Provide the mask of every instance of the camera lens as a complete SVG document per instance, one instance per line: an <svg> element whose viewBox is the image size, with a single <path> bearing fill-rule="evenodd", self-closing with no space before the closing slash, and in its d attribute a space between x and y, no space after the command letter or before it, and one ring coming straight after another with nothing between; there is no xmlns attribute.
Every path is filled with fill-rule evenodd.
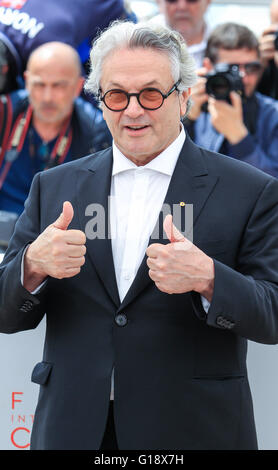
<svg viewBox="0 0 278 470"><path fill-rule="evenodd" d="M215 97L216 99L223 100L227 99L231 90L231 86L229 80L223 75L214 75L216 76L209 77L206 84L207 93L211 96Z"/></svg>

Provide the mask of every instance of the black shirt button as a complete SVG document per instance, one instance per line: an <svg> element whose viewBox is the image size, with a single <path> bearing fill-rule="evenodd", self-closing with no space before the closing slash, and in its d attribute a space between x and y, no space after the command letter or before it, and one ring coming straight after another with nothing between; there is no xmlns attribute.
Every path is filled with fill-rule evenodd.
<svg viewBox="0 0 278 470"><path fill-rule="evenodd" d="M126 325L128 321L126 315L124 314L119 314L115 317L115 321L117 325L122 327Z"/></svg>

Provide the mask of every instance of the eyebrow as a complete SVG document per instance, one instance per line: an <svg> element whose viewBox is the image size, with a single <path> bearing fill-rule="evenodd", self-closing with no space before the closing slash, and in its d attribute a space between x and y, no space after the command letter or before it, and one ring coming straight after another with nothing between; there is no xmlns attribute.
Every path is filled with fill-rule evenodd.
<svg viewBox="0 0 278 470"><path fill-rule="evenodd" d="M58 80L53 82L52 81L50 85L66 85L68 82L68 80L64 79L60 79L62 80ZM37 84L41 84L45 85L47 83L44 80L37 77L34 77L32 80L33 83Z"/></svg>
<svg viewBox="0 0 278 470"><path fill-rule="evenodd" d="M155 85L159 86L160 84L156 81L158 80L152 80L148 82L143 85L142 89L148 87ZM124 86L122 84L115 82L111 82L109 85L109 87L116 87L121 89L123 88L124 90Z"/></svg>

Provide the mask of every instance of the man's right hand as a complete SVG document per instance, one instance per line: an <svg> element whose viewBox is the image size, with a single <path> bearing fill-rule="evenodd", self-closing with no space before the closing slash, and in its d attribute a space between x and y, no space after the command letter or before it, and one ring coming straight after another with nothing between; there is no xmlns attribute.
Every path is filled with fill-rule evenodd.
<svg viewBox="0 0 278 470"><path fill-rule="evenodd" d="M63 205L63 211L56 221L49 225L28 248L26 251L24 261L24 280L23 285L28 291L32 292L49 276L59 279L72 277L79 273L82 265L85 263L86 244L86 236L84 232L72 229L68 231L68 226L72 220L74 213L73 208L70 202L66 201Z"/></svg>
<svg viewBox="0 0 278 470"><path fill-rule="evenodd" d="M208 95L206 92L206 83L207 79L205 77L208 71L206 67L199 68L196 73L199 77L197 83L191 88L191 92L190 96L191 104L187 117L191 120L194 121L198 119L202 111L202 105L208 101Z"/></svg>

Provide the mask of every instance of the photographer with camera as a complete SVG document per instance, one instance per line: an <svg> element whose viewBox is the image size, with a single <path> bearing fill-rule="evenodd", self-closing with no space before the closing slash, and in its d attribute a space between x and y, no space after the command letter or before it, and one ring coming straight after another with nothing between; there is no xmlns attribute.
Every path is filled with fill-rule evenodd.
<svg viewBox="0 0 278 470"><path fill-rule="evenodd" d="M264 30L259 40L260 54L262 63L264 68L264 72L258 86L258 91L271 97L277 100L278 98L278 0L272 0L270 8L270 13L271 25Z"/></svg>
<svg viewBox="0 0 278 470"><path fill-rule="evenodd" d="M258 40L249 28L235 23L225 23L216 27L209 37L203 68L198 71L200 77L198 83L193 87L191 96L192 104L187 117L186 126L190 135L197 144L211 150L236 158L252 165L278 178L278 103L274 100L255 91L261 72Z"/></svg>

